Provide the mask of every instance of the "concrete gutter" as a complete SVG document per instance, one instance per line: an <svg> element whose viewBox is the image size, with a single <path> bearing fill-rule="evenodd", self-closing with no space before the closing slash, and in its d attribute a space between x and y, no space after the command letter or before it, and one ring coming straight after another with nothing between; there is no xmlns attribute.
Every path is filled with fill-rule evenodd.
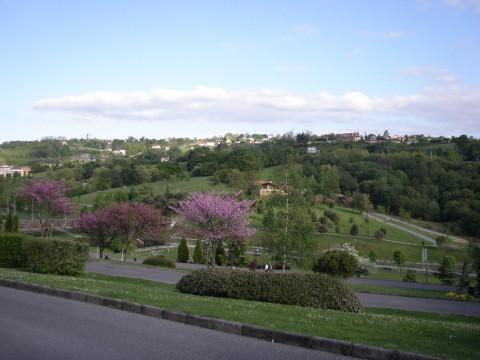
<svg viewBox="0 0 480 360"><path fill-rule="evenodd" d="M195 315L126 301L78 292L4 279L0 279L0 286L27 291L104 306L152 317L210 329L227 333L295 346L318 350L365 359L394 360L435 360L436 358L419 354L386 349L367 345L356 344L345 341L278 331L246 324Z"/></svg>

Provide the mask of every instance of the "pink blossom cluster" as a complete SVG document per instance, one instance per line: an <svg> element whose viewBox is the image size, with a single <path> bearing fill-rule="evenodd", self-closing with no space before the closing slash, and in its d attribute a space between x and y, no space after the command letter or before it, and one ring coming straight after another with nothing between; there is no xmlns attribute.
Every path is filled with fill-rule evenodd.
<svg viewBox="0 0 480 360"><path fill-rule="evenodd" d="M233 196L228 194L202 193L198 192L193 194L186 200L179 202L178 208L174 209L187 223L193 226L204 239L213 241L217 241L230 239L235 240L241 240L255 234L255 229L248 227L248 217L253 201L247 200L238 200Z"/></svg>
<svg viewBox="0 0 480 360"><path fill-rule="evenodd" d="M69 212L71 208L71 204L70 199L66 197L66 185L62 182L47 180L37 180L25 185L20 191L18 195L28 200L32 201L34 206L37 207L37 212L40 209L51 214L64 214Z"/></svg>
<svg viewBox="0 0 480 360"><path fill-rule="evenodd" d="M153 237L157 236L161 230L161 215L159 211L146 204L140 203L120 203L96 210L95 212L84 214L78 219L77 224L79 228L87 233L93 238L100 239L104 238L108 239L117 236L126 236L130 238L145 236Z"/></svg>

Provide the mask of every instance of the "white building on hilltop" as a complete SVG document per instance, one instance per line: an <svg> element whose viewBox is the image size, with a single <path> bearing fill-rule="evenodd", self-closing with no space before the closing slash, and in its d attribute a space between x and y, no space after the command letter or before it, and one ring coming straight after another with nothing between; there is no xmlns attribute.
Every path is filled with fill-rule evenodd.
<svg viewBox="0 0 480 360"><path fill-rule="evenodd" d="M8 176L12 176L16 174L18 174L23 177L27 175L31 172L31 168L29 167L17 167L6 165L2 165L4 166L0 166L0 176L6 177Z"/></svg>

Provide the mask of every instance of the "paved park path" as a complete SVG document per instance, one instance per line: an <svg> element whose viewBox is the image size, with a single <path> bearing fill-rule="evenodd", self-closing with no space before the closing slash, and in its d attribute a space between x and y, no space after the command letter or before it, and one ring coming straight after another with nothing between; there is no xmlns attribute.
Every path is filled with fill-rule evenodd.
<svg viewBox="0 0 480 360"><path fill-rule="evenodd" d="M431 244L436 245L436 240L433 239L419 232L412 229L412 228L402 225L402 223L400 220L390 221L386 221L387 217L383 215L374 213L369 213L369 216L374 219L380 222L394 227L405 232L415 236ZM411 226L411 224L408 224L408 226ZM423 229L419 228L420 229L423 231Z"/></svg>
<svg viewBox="0 0 480 360"><path fill-rule="evenodd" d="M465 302L449 300L420 298L412 297L385 295L364 293L357 293L364 306L428 312L463 315L480 317L480 303L476 302ZM160 268L149 268L136 265L130 265L116 264L105 262L87 262L86 272L90 272L116 276L121 276L135 278L140 278L165 283L174 284L184 276L185 272Z"/></svg>
<svg viewBox="0 0 480 360"><path fill-rule="evenodd" d="M238 359L267 360L300 359L310 360L319 359L348 359L339 355L259 340L150 317L105 307L9 288L0 287L0 359L59 360L78 360L82 359L96 360L167 359L172 360L189 359L202 360L219 359L234 360Z"/></svg>

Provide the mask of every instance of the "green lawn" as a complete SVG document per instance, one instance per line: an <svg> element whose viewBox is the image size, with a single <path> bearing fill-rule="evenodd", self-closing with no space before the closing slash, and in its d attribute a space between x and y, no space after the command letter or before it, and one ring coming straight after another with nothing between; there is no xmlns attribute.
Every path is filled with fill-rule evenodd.
<svg viewBox="0 0 480 360"><path fill-rule="evenodd" d="M377 268L376 272L375 274L371 274L366 278L371 279L388 280L399 281L403 281L407 268L401 268L400 273L395 270ZM432 272L429 273L428 280L425 273L416 272L416 279L417 283L441 284L440 280L434 276Z"/></svg>
<svg viewBox="0 0 480 360"><path fill-rule="evenodd" d="M175 181L165 180L134 186L132 187L138 190L144 187L150 187L154 196L164 194L168 188L170 192L188 192L186 193L201 191L216 191L214 192L233 191L224 184L214 185L211 181L211 177L193 177L186 180L181 180ZM95 198L101 194L120 191L124 188L114 188L107 190L94 192L79 196L74 198L74 201L83 204L91 204L95 203Z"/></svg>
<svg viewBox="0 0 480 360"><path fill-rule="evenodd" d="M133 301L165 308L262 326L278 330L314 335L401 350L454 359L475 359L478 354L478 339L480 335L480 319L467 317L391 310L371 309L361 314L348 313L294 306L239 300L204 297L178 293L173 285L162 284L149 281L90 274L79 277L66 277L28 273L9 269L0 269L0 277L4 278L45 285Z"/></svg>
<svg viewBox="0 0 480 360"><path fill-rule="evenodd" d="M396 250L400 250L405 256L407 262L412 262L421 263L421 247L412 246L404 244L393 243L381 240L360 238L347 235L336 236L332 234L318 234L317 236L319 244L319 248L323 249L337 246L343 243L350 243L357 249L362 256L368 256L370 251L374 251L377 256L377 259L386 260L392 260L393 252ZM446 250L432 247L428 251L428 256L429 262L439 262L441 258L444 254L452 255L459 261L465 256L467 249L463 248L450 249Z"/></svg>
<svg viewBox="0 0 480 360"><path fill-rule="evenodd" d="M365 220L366 216L362 215L358 211L346 208L336 207L332 210L339 214L341 218L339 225L341 235L342 234L349 234L353 223L357 224L359 228L359 235L366 236L374 236L375 232L381 228L384 228L387 232L385 236L385 240L391 240L416 244L422 244L422 239L387 224L382 223L370 217L368 219L368 224ZM322 216L324 211L329 208L320 205L318 213ZM331 232L335 232L335 225L330 225ZM352 224L349 219L354 219Z"/></svg>

